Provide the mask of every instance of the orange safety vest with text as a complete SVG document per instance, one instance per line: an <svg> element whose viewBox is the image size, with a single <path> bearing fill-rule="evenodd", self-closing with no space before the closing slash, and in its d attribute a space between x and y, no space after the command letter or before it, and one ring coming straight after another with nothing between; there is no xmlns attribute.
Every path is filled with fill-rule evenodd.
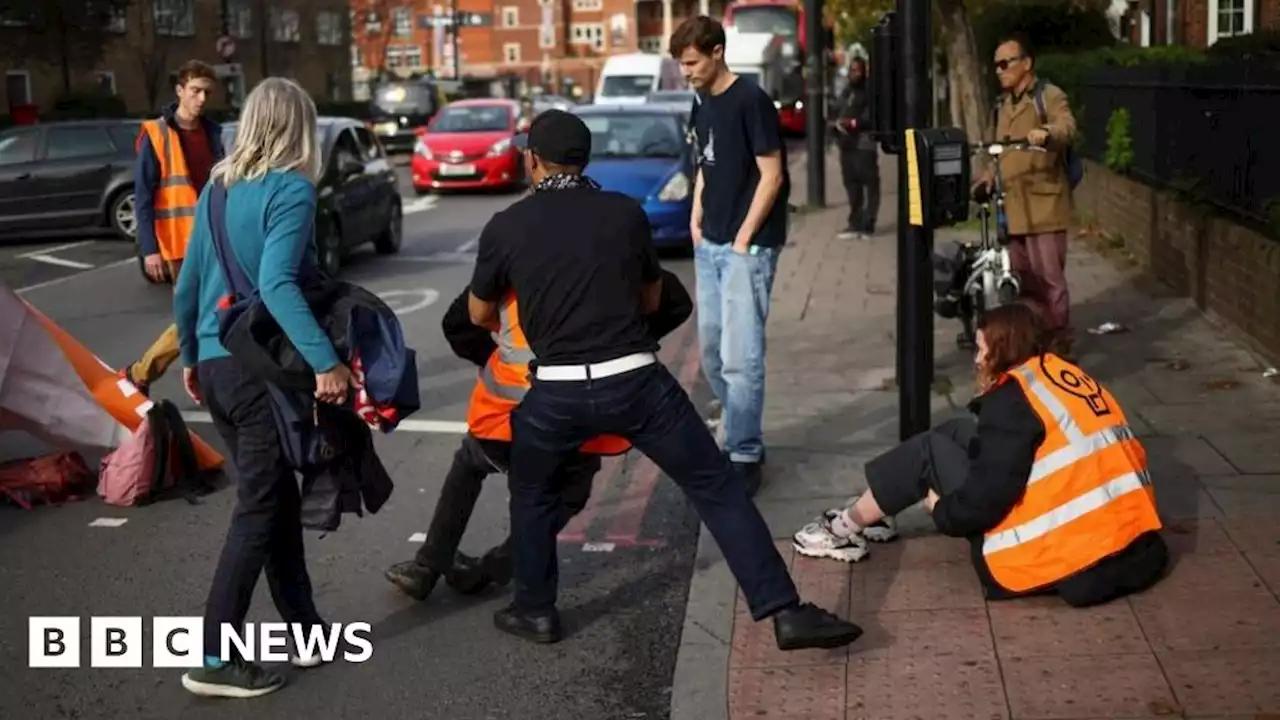
<svg viewBox="0 0 1280 720"><path fill-rule="evenodd" d="M154 195L154 231L161 256L167 261L176 261L184 258L189 237L193 228L199 192L193 185L177 131L162 118L144 122L138 140L138 151L144 136L149 138L151 146L156 155L160 170L159 182Z"/></svg>
<svg viewBox="0 0 1280 720"><path fill-rule="evenodd" d="M1037 450L1024 495L1002 522L983 536L983 554L993 579L1009 591L1022 592L1047 587L1123 550L1142 534L1161 529L1145 453L1115 398L1109 391L1077 367L1052 354L1041 355L1011 370L1001 381L1016 381L1045 428L1045 438Z"/></svg>
<svg viewBox="0 0 1280 720"><path fill-rule="evenodd" d="M530 387L528 365L535 357L520 326L514 293L508 293L499 310L501 328L495 337L498 347L481 370L470 399L467 422L471 434L482 439L511 442L510 414L519 404ZM631 443L623 438L605 435L594 438L581 447L582 452L599 455L619 455L630 451Z"/></svg>

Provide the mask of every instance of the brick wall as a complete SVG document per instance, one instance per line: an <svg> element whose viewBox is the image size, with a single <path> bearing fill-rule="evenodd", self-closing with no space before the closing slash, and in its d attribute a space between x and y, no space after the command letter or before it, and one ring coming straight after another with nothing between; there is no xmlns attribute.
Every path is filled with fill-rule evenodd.
<svg viewBox="0 0 1280 720"><path fill-rule="evenodd" d="M1204 208L1187 203L1171 191L1156 189L1134 179L1119 175L1096 163L1088 161L1085 178L1074 194L1077 213L1087 222L1095 222L1100 230L1124 246L1144 269L1180 293L1193 299L1201 309L1214 313L1254 340L1270 357L1280 356L1280 240L1271 239Z"/></svg>

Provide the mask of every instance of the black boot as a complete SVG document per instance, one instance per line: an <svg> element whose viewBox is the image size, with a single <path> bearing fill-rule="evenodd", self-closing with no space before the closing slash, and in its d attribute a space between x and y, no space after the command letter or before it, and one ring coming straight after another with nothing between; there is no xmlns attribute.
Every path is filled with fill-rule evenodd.
<svg viewBox="0 0 1280 720"><path fill-rule="evenodd" d="M475 595L486 589L491 583L491 579L485 572L479 560L459 552L455 556L453 567L445 575L445 579L450 588L463 595Z"/></svg>
<svg viewBox="0 0 1280 720"><path fill-rule="evenodd" d="M518 609L513 605L498 611L494 615L494 624L497 629L523 639L538 643L547 644L558 642L561 638L561 628L559 614L555 609L544 613L530 613Z"/></svg>
<svg viewBox="0 0 1280 720"><path fill-rule="evenodd" d="M394 564L384 572L385 578L407 595L417 600L422 601L428 597L439 580L441 574L429 567L414 560Z"/></svg>
<svg viewBox="0 0 1280 720"><path fill-rule="evenodd" d="M513 574L512 565L508 544L504 543L489 550L479 561L484 574L494 583L501 586L509 585Z"/></svg>
<svg viewBox="0 0 1280 720"><path fill-rule="evenodd" d="M857 640L864 633L860 627L810 603L802 603L795 606L784 609L773 616L776 644L779 649L785 651L816 648L831 649L846 646Z"/></svg>

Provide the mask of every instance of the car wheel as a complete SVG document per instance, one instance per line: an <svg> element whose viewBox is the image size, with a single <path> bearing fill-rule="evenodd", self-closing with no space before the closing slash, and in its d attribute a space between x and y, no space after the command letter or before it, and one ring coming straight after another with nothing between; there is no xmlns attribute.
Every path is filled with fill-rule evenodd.
<svg viewBox="0 0 1280 720"><path fill-rule="evenodd" d="M108 221L111 227L117 235L126 240L133 240L137 235L137 220L135 194L131 191L126 190L120 192L112 198L108 206Z"/></svg>
<svg viewBox="0 0 1280 720"><path fill-rule="evenodd" d="M342 239L339 231L335 224L325 219L320 224L316 239L317 247L317 258L320 269L330 277L336 277L341 270L342 262Z"/></svg>
<svg viewBox="0 0 1280 720"><path fill-rule="evenodd" d="M401 206L399 202L395 202L386 228L374 241L375 250L380 254L393 254L398 252L402 245L403 227L403 219Z"/></svg>

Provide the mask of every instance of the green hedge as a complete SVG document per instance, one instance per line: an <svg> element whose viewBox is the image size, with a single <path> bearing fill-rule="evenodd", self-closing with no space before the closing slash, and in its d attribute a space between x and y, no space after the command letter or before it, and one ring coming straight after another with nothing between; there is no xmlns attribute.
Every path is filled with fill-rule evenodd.
<svg viewBox="0 0 1280 720"><path fill-rule="evenodd" d="M1036 63L1038 76L1060 87L1070 95L1074 95L1084 77L1096 70L1107 67L1129 67L1166 65L1181 66L1210 62L1210 58L1204 51L1194 48L1179 46L1155 46L1146 48L1131 46L1115 46L1068 54L1048 54L1037 58Z"/></svg>

